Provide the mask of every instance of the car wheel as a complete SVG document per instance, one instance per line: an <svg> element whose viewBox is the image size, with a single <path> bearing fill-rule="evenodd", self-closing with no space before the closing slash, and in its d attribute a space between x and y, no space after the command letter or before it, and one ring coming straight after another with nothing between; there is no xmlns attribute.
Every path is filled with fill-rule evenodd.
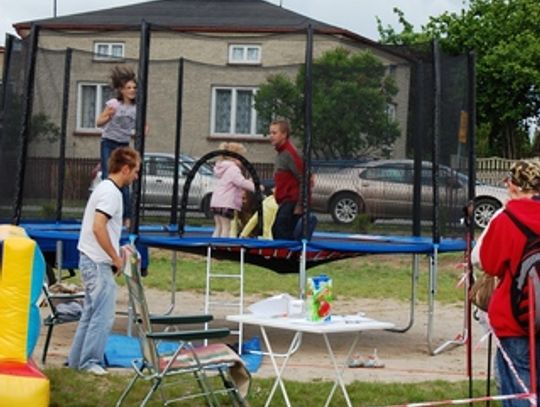
<svg viewBox="0 0 540 407"><path fill-rule="evenodd" d="M212 195L211 194L207 194L203 199L201 206L201 210L204 214L207 219L211 219L213 218L213 214L210 208L210 203Z"/></svg>
<svg viewBox="0 0 540 407"><path fill-rule="evenodd" d="M360 199L356 194L348 192L340 193L332 200L330 207L330 213L334 221L334 222L342 224L349 224L353 222L357 217L361 210Z"/></svg>
<svg viewBox="0 0 540 407"><path fill-rule="evenodd" d="M480 199L476 201L475 200L473 216L475 226L479 228L485 228L488 224L490 220L493 215L501 206L499 202L493 199Z"/></svg>

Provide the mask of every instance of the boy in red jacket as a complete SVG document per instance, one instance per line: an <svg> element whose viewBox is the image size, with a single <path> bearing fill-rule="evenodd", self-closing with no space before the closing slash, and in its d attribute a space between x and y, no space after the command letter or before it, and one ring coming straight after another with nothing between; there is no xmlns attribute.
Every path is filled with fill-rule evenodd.
<svg viewBox="0 0 540 407"><path fill-rule="evenodd" d="M300 196L302 188L303 161L296 149L289 140L290 135L290 131L288 122L284 120L276 120L271 123L270 128L270 141L277 153L274 170L275 198L278 205L278 209L272 231L273 239L294 240L294 229L302 214L302 206L300 200Z"/></svg>

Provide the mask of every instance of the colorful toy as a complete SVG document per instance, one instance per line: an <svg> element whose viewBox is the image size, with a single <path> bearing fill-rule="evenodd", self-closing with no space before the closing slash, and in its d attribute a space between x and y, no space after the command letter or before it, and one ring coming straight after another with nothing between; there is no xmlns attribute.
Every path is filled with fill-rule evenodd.
<svg viewBox="0 0 540 407"><path fill-rule="evenodd" d="M0 225L1 264L0 277L0 406L20 406L37 407L49 405L49 381L30 359L39 336L40 318L38 303L45 273L45 262L36 242L28 238L22 228L10 225Z"/></svg>
<svg viewBox="0 0 540 407"><path fill-rule="evenodd" d="M331 318L331 305L333 297L332 283L332 279L325 275L319 275L319 276L308 278L306 297L307 303L307 319L311 321L329 321Z"/></svg>

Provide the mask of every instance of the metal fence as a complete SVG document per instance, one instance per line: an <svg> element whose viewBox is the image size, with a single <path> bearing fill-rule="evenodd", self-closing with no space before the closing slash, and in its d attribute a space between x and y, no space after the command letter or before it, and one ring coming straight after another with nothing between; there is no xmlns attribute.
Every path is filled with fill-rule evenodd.
<svg viewBox="0 0 540 407"><path fill-rule="evenodd" d="M26 181L26 187L30 197L43 197L54 200L58 186L58 160L53 158L36 158L28 162L28 177ZM69 175L70 184L66 186L66 200L84 200L88 197L88 193L92 178L96 174L92 173L99 161L97 158L68 158L66 162L66 171ZM477 180L488 184L500 186L503 178L515 160L496 157L476 158L476 174ZM261 180L272 179L273 165L268 163L253 163ZM335 165L332 169L344 167ZM530 159L540 161L538 157Z"/></svg>
<svg viewBox="0 0 540 407"><path fill-rule="evenodd" d="M491 185L501 186L501 182L505 175L509 170L511 166L516 160L514 159L507 159L499 157L489 157L485 158L476 158L476 176L477 180ZM539 157L537 157L527 159L539 161Z"/></svg>

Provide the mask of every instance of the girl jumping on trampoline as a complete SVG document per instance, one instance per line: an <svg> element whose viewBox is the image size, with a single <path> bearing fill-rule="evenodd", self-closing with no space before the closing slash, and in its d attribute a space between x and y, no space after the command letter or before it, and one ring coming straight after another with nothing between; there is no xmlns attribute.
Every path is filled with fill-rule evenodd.
<svg viewBox="0 0 540 407"><path fill-rule="evenodd" d="M103 128L100 148L101 178L105 180L108 176L108 169L107 164L112 151L117 148L129 146L130 139L135 133L136 103L137 84L134 71L129 67L121 66L117 66L112 69L110 80L116 96L107 101L104 109L98 117L96 121L97 126ZM129 223L131 206L129 202L129 190L127 186L122 189L124 208L123 220L127 227Z"/></svg>
<svg viewBox="0 0 540 407"><path fill-rule="evenodd" d="M214 168L214 173L218 179L210 204L211 209L214 214L215 228L212 237L230 237L231 220L234 218L235 211L239 211L242 206L242 197L245 190L254 192L254 185L252 181L244 177L241 170L241 164L239 160L224 155L216 164ZM246 149L242 144L234 142L225 142L220 145L220 149L242 154L246 154Z"/></svg>

